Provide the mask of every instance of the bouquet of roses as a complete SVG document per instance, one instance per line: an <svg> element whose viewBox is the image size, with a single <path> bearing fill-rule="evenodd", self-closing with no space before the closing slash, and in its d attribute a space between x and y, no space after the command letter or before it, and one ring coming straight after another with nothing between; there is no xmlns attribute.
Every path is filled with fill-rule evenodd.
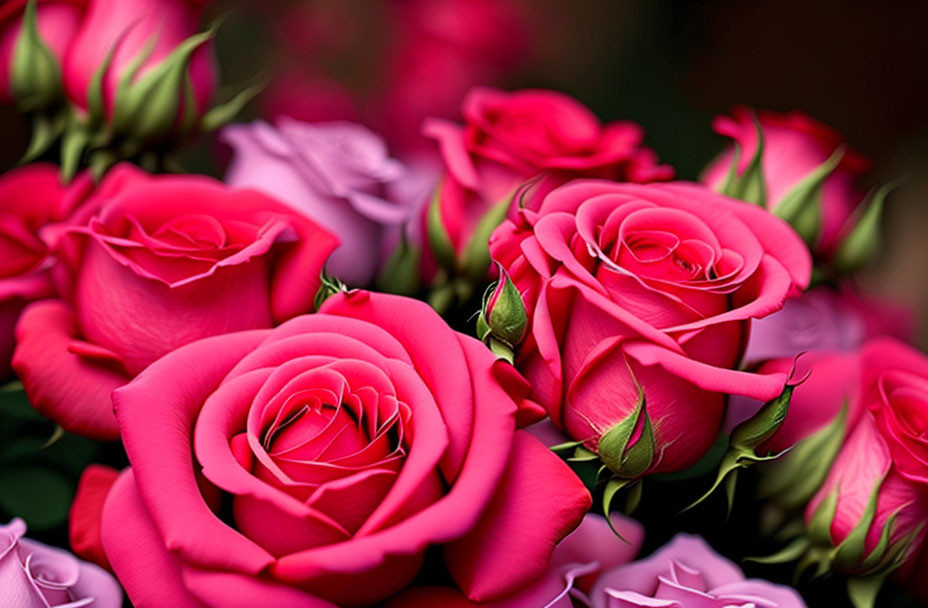
<svg viewBox="0 0 928 608"><path fill-rule="evenodd" d="M854 276L879 252L880 217L892 184L865 194L858 185L869 164L840 134L799 111L785 114L739 107L711 125L731 142L695 182L676 181L633 122L603 122L578 101L557 91L470 86L493 80L520 57L521 38L497 45L512 16L494 2L410 2L397 9L406 37L387 56L395 77L387 94L360 121L382 125L394 147L358 121L304 121L275 112L276 120L231 123L259 88L248 88L213 107L215 27L199 30L206 2L190 0L5 0L0 3L0 98L32 121L32 139L19 166L0 174L0 461L0 593L3 607L286 607L689 608L730 607L799 608L826 596L830 605L875 606L882 597L928 599L928 358L908 344L913 334L908 312L859 292ZM179 170L175 153L199 135L216 129L232 155L222 180ZM433 99L417 96L414 74L446 74ZM318 100L339 115L354 106L317 82ZM445 19L483 22L488 31L464 40ZM461 115L446 107L449 90Z"/></svg>

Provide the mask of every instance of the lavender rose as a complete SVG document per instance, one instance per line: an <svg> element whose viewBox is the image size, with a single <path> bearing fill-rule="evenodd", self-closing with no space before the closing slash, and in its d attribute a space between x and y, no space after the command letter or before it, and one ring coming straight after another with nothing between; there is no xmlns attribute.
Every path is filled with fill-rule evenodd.
<svg viewBox="0 0 928 608"><path fill-rule="evenodd" d="M686 608L804 608L805 604L797 592L789 587L755 579L747 579L736 565L715 553L701 537L679 533L672 541L646 559L621 566L603 574L598 580L591 593L593 608L636 608L641 607Z"/></svg>
<svg viewBox="0 0 928 608"><path fill-rule="evenodd" d="M407 221L419 199L427 197L427 188L418 196L407 187L412 175L402 163L390 157L382 139L362 125L346 122L306 123L281 116L275 127L263 121L227 126L221 134L222 140L233 147L235 155L226 175L226 182L236 187L250 187L275 197L336 234L342 243L329 259L326 270L349 284L359 286L369 283L396 241L396 234Z"/></svg>
<svg viewBox="0 0 928 608"><path fill-rule="evenodd" d="M0 586L4 606L14 606L20 608L118 608L122 605L123 595L119 586L111 575L97 566L79 560L69 553L25 538L26 524L17 517L7 525L0 525Z"/></svg>

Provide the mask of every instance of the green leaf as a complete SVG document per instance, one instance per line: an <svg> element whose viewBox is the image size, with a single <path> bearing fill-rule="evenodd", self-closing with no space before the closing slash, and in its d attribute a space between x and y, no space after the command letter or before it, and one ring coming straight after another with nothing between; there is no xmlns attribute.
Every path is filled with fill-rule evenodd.
<svg viewBox="0 0 928 608"><path fill-rule="evenodd" d="M779 505L789 510L801 509L822 485L845 438L848 407L846 398L841 409L828 425L798 443L779 461L764 467L759 488L762 496L774 499Z"/></svg>
<svg viewBox="0 0 928 608"><path fill-rule="evenodd" d="M775 206L772 213L788 222L806 243L812 245L818 237L821 230L822 220L822 193L825 180L837 168L846 151L846 147L842 146L835 150L833 154L821 165L814 170L791 189Z"/></svg>
<svg viewBox="0 0 928 608"><path fill-rule="evenodd" d="M755 115L754 121L757 134L757 144L754 155L742 175L737 175L736 165L739 155L733 155L733 162L735 166L729 173L729 178L723 187L721 194L766 208L767 200L766 184L762 164L762 160L765 146L763 130ZM732 172L735 172L732 180Z"/></svg>
<svg viewBox="0 0 928 608"><path fill-rule="evenodd" d="M0 469L0 506L8 515L22 517L31 529L44 530L61 525L67 520L68 511L73 494L71 484L59 473L50 469L29 465L23 466L6 466Z"/></svg>
<svg viewBox="0 0 928 608"><path fill-rule="evenodd" d="M842 273L850 273L860 269L867 265L879 251L880 243L880 227L883 209L886 197L898 184L894 182L880 188L873 194L853 228L844 240L838 245L833 260L833 265L836 271Z"/></svg>

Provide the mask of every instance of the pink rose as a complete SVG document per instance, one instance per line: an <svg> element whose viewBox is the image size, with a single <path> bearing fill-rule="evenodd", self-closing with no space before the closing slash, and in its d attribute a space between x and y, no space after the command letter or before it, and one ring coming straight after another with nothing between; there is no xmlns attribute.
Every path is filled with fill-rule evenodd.
<svg viewBox="0 0 928 608"><path fill-rule="evenodd" d="M60 65L76 34L88 0L46 0L37 3L37 22L39 34ZM10 74L16 43L22 30L23 12L27 0L4 0L0 5L0 104L12 101Z"/></svg>
<svg viewBox="0 0 928 608"><path fill-rule="evenodd" d="M928 434L928 358L913 349L891 339L882 338L869 341L862 350L860 384L858 399L865 410L840 451L825 482L806 510L806 522L821 521L828 532L827 538L812 538L813 542L839 546L863 520L865 536L863 546L852 562L837 558L835 567L853 572L879 544L885 527L889 526L889 548L900 542L908 542L901 561L906 562L905 556L917 555L926 531L920 527L928 516L928 452L925 438ZM868 521L868 503L875 498L875 510ZM912 563L904 563L902 569L903 575ZM877 560L874 564L888 565Z"/></svg>
<svg viewBox="0 0 928 608"><path fill-rule="evenodd" d="M766 183L768 208L772 210L782 201L785 195L816 169L825 163L845 141L840 133L799 111L781 114L759 109L756 113L764 136L764 148L761 162ZM855 180L869 168L869 162L855 151L847 149L837 168L826 178L822 197L822 225L814 252L827 256L832 253L839 240L850 228L848 222L864 195L855 188ZM754 119L755 111L745 107L735 107L731 116L718 116L712 124L716 132L733 140L741 149L738 172L744 171L755 153L757 142L757 133ZM733 147L729 147L705 169L701 180L714 189L724 183L732 161Z"/></svg>
<svg viewBox="0 0 928 608"><path fill-rule="evenodd" d="M281 117L275 128L263 122L225 127L220 137L234 148L235 155L224 179L232 186L254 188L273 196L334 233L341 242L328 261L326 271L351 285L367 285L389 254L387 239L389 233L399 231L411 214L414 201L398 197L408 172L402 163L390 157L382 139L361 125L341 122L312 124ZM423 189L418 198L424 200L429 194Z"/></svg>
<svg viewBox="0 0 928 608"><path fill-rule="evenodd" d="M525 380L477 341L452 331L428 305L407 298L357 291L330 297L317 314L298 317L274 329L228 334L196 342L166 355L112 397L131 467L111 487L102 509L101 541L106 556L135 606L239 606L320 607L364 605L379 601L409 584L419 571L427 547L442 544L444 563L460 588L474 601L487 601L513 593L545 573L554 545L576 527L591 505L591 497L575 474L539 441L514 427L516 414L528 390ZM100 506L76 504L75 511L94 510Z"/></svg>
<svg viewBox="0 0 928 608"><path fill-rule="evenodd" d="M0 589L4 606L19 608L72 608L80 606L91 606L95 608L118 608L122 606L123 595L119 586L110 574L93 564L78 560L68 552L25 538L26 524L20 519L16 518L6 525L0 525Z"/></svg>
<svg viewBox="0 0 928 608"><path fill-rule="evenodd" d="M50 223L64 220L81 198L76 194L90 186L87 176L78 179L71 190L72 194L60 183L58 166L38 163L11 170L0 177L0 380L7 378L11 371L9 366L14 346L14 327L23 308L31 301L53 295L54 291L49 270L53 263L46 245L39 237L40 228Z"/></svg>
<svg viewBox="0 0 928 608"><path fill-rule="evenodd" d="M129 381L154 360L177 347L203 337L250 328L264 328L312 309L321 267L337 242L328 232L274 200L252 191L230 189L213 179L196 176L151 176L126 164L112 171L84 207L72 224L47 235L63 264L59 299L42 300L28 307L19 320L13 364L34 407L69 431L97 438L115 439L119 435L109 396L113 389Z"/></svg>
<svg viewBox="0 0 928 608"><path fill-rule="evenodd" d="M431 608L435 606L446 608L571 608L576 605L574 599L585 604L584 590L588 590L599 574L630 562L639 551L644 537L643 527L635 521L616 514L612 514L613 526L622 536L623 541L616 537L604 518L598 515L587 514L578 528L562 540L554 550L548 568L542 577L512 595L486 603L471 602L461 591L448 587L413 587L402 592L386 604L386 608Z"/></svg>
<svg viewBox="0 0 928 608"><path fill-rule="evenodd" d="M736 565L716 553L701 537L680 533L666 545L647 558L611 570L599 577L591 593L592 607L597 608L727 608L737 606L749 606L759 608L805 608L805 603L793 588L756 579L747 579Z"/></svg>
<svg viewBox="0 0 928 608"><path fill-rule="evenodd" d="M640 146L644 131L635 123L619 121L603 125L590 110L572 98L556 91L526 90L509 93L490 88L476 87L469 92L463 103L464 126L436 119L425 122L424 132L439 143L446 171L437 196L441 223L455 252L460 254L469 243L479 222L497 204L506 200L520 184L536 176L545 175L544 192L575 177L596 177L639 182L667 179L673 175L668 166L657 166L654 151Z"/></svg>
<svg viewBox="0 0 928 608"><path fill-rule="evenodd" d="M111 50L115 50L103 80L103 98L105 111L109 117L115 105L124 101L116 98L119 84L135 60L148 53L132 80L137 83L158 66L185 40L198 32L200 16L206 3L202 0L87 0L87 12L65 57L63 68L65 92L72 103L81 108L88 108L88 91L98 70L104 65ZM208 107L215 84L215 75L209 50L206 46L200 46L191 56L188 70L197 115L204 113ZM182 96L178 115L185 110Z"/></svg>
<svg viewBox="0 0 928 608"><path fill-rule="evenodd" d="M491 257L505 269L526 302L530 331L515 363L531 382L535 398L546 407L553 421L573 439L583 441L596 452L601 438L636 411L641 387L645 409L653 426L655 452L646 472L678 471L696 462L711 446L721 426L727 394L739 394L767 400L782 392L787 374L762 375L737 371L750 320L766 316L781 307L787 295L808 285L811 263L805 246L787 224L758 208L713 193L702 187L682 183L644 186L578 179L548 194L535 208L525 207L495 230L490 241ZM599 453L600 457L617 463L624 455Z"/></svg>

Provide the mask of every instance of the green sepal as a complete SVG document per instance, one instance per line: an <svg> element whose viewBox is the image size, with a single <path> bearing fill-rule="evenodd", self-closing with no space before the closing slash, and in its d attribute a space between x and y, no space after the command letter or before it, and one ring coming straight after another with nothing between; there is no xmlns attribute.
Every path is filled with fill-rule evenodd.
<svg viewBox="0 0 928 608"><path fill-rule="evenodd" d="M112 150L104 149L98 149L90 153L88 163L93 180L98 183L109 169L119 161L119 157Z"/></svg>
<svg viewBox="0 0 928 608"><path fill-rule="evenodd" d="M624 512L628 517L635 512L640 504L643 493L643 480L639 479L629 487Z"/></svg>
<svg viewBox="0 0 928 608"><path fill-rule="evenodd" d="M314 298L314 308L317 312L326 300L333 295L340 292L347 292L347 288L343 282L336 278L326 276L323 272L320 274L321 284Z"/></svg>
<svg viewBox="0 0 928 608"><path fill-rule="evenodd" d="M486 343L489 348L497 358L505 360L510 364L514 364L515 354L512 347L491 335Z"/></svg>
<svg viewBox="0 0 928 608"><path fill-rule="evenodd" d="M758 412L735 427L730 435L730 444L734 447L750 448L752 450L771 438L780 428L788 413L791 397L794 390L794 386L787 384L778 396L764 404Z"/></svg>
<svg viewBox="0 0 928 608"><path fill-rule="evenodd" d="M103 88L105 77L112 63L115 53L116 47L114 44L109 50L104 60L96 70L92 76L88 86L87 96L88 112L88 121L92 124L103 124L105 113ZM144 56L141 61L137 58L128 67L133 75L144 60ZM151 45L147 47L149 55L153 48Z"/></svg>
<svg viewBox="0 0 928 608"><path fill-rule="evenodd" d="M646 413L645 398L642 387L636 382L638 393L636 405L631 413L600 436L596 450L604 464L615 474L625 479L636 478L645 473L652 463L654 447L654 439L649 418ZM639 438L632 447L642 444L641 448L636 449L633 454L629 444L635 432L643 422Z"/></svg>
<svg viewBox="0 0 928 608"><path fill-rule="evenodd" d="M810 542L805 536L801 536L794 539L786 546L772 555L760 557L748 557L744 560L766 565L788 563L796 560L802 557L811 546Z"/></svg>
<svg viewBox="0 0 928 608"><path fill-rule="evenodd" d="M822 485L843 442L846 432L848 405L846 399L840 411L828 425L794 445L789 452L776 462L764 468L759 486L760 494L765 497L773 499L779 505L788 510L796 510L802 508Z"/></svg>
<svg viewBox="0 0 928 608"><path fill-rule="evenodd" d="M499 280L493 284L488 296L485 292L482 314L484 320L490 329L493 336L514 349L521 343L525 333L528 321L526 309L520 293L504 269L499 265Z"/></svg>
<svg viewBox="0 0 928 608"><path fill-rule="evenodd" d="M64 132L61 145L61 179L66 183L70 182L76 174L80 166L85 151L90 141L91 134L86 125L79 121L72 121Z"/></svg>
<svg viewBox="0 0 928 608"><path fill-rule="evenodd" d="M454 275L457 269L456 254L442 220L440 200L443 183L439 182L435 189L428 208L426 220L427 238L433 254L439 265Z"/></svg>
<svg viewBox="0 0 928 608"><path fill-rule="evenodd" d="M807 525L807 535L811 542L816 545L831 547L832 545L831 526L835 516L838 502L838 487L835 487L832 491L828 493L816 508Z"/></svg>
<svg viewBox="0 0 928 608"><path fill-rule="evenodd" d="M763 456L756 454L756 448L772 437L778 431L786 417L794 386L786 385L780 395L764 404L758 412L734 428L729 439L729 448L722 459L714 482L708 491L683 510L690 510L711 496L720 485L725 484L727 503L729 514L733 505L738 470L749 467L755 463L772 461L777 459L788 451Z"/></svg>
<svg viewBox="0 0 928 608"><path fill-rule="evenodd" d="M33 115L30 141L26 151L18 164L26 164L36 159L48 150L62 135L69 122L69 115L67 109L52 115L44 113L37 113Z"/></svg>
<svg viewBox="0 0 928 608"><path fill-rule="evenodd" d="M479 282L485 279L490 266L489 239L492 233L505 219L514 199L513 194L494 204L480 219L462 254L460 262L461 267L467 277L474 282Z"/></svg>
<svg viewBox="0 0 928 608"><path fill-rule="evenodd" d="M62 99L62 71L57 59L51 49L42 38L38 29L37 12L37 0L28 0L25 6L22 26L14 46L10 68L10 87L20 109L26 112L32 112L53 106Z"/></svg>
<svg viewBox="0 0 928 608"><path fill-rule="evenodd" d="M854 222L853 228L837 246L832 262L835 271L842 273L849 273L859 270L868 264L878 252L880 247L880 227L883 209L886 197L896 187L897 182L884 185L874 192L867 203L862 204L863 210L860 215L854 214L849 222Z"/></svg>
<svg viewBox="0 0 928 608"><path fill-rule="evenodd" d="M476 328L476 334L479 340L485 342L490 337L491 331L488 323L487 323L483 312L482 311L477 315Z"/></svg>
<svg viewBox="0 0 928 608"><path fill-rule="evenodd" d="M889 573L886 572L878 574L864 577L852 577L847 580L847 591L849 599L855 608L875 608L879 592Z"/></svg>
<svg viewBox="0 0 928 608"><path fill-rule="evenodd" d="M583 445L584 442L580 441L569 441L563 443L548 447L550 448L548 449L557 454L569 452Z"/></svg>
<svg viewBox="0 0 928 608"><path fill-rule="evenodd" d="M736 144L735 151L732 157L732 166L729 171L728 176L720 191L721 194L766 208L767 202L766 184L763 170L762 161L765 146L763 131L759 121L755 115L754 120L757 136L757 146L749 164L740 176L737 172L737 166L740 156L740 150Z"/></svg>
<svg viewBox="0 0 928 608"><path fill-rule="evenodd" d="M599 459L598 455L594 452L581 445L575 448L573 454L565 460L569 462L589 462L598 461Z"/></svg>
<svg viewBox="0 0 928 608"><path fill-rule="evenodd" d="M189 64L194 52L215 36L215 30L211 29L192 36L183 41L163 60L137 81L133 82L135 73L144 61L147 53L143 51L120 81L114 104L113 117L113 128L118 133L124 133L143 141L162 141L172 134L186 96Z"/></svg>
<svg viewBox="0 0 928 608"><path fill-rule="evenodd" d="M380 291L402 295L411 296L417 293L420 287L420 276L421 250L411 245L404 234L376 279L376 285Z"/></svg>
<svg viewBox="0 0 928 608"><path fill-rule="evenodd" d="M266 80L262 80L241 90L233 97L224 103L215 106L205 113L200 122L199 129L203 132L211 132L233 121L243 108L263 90L266 85Z"/></svg>
<svg viewBox="0 0 928 608"><path fill-rule="evenodd" d="M851 569L860 566L864 556L866 540L872 525L875 519L880 488L884 479L880 478L874 486L868 499L867 505L857 523L836 548L834 555L835 561L840 568ZM893 519L891 516L887 521L883 531L886 535L888 540L888 532L891 527ZM880 560L885 549L885 545L878 556L875 549L868 558L875 556L875 560Z"/></svg>
<svg viewBox="0 0 928 608"><path fill-rule="evenodd" d="M837 168L845 153L847 147L841 146L822 164L792 188L775 206L772 213L789 223L804 241L810 245L814 245L821 231L822 223L822 194L824 184L827 178Z"/></svg>
<svg viewBox="0 0 928 608"><path fill-rule="evenodd" d="M610 516L612 503L616 495L620 490L633 483L636 483L635 480L619 479L614 478L607 481L604 491L602 502L603 514L608 524L614 535L624 542L628 542L614 526Z"/></svg>

